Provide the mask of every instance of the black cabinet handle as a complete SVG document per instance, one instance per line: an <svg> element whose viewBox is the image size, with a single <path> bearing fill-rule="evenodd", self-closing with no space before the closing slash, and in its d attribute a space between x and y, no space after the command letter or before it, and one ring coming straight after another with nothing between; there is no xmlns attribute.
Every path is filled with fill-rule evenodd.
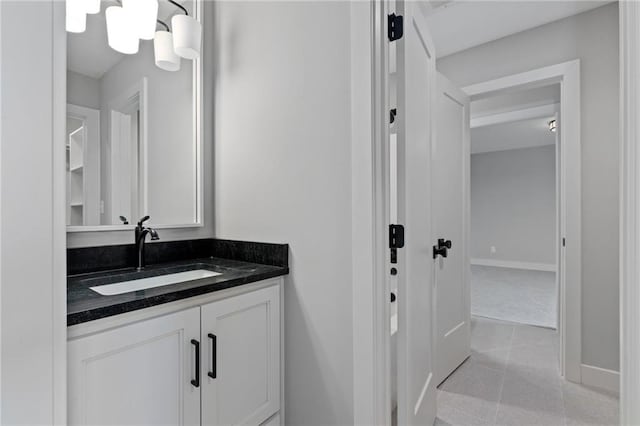
<svg viewBox="0 0 640 426"><path fill-rule="evenodd" d="M212 353L212 370L206 374L211 378L214 379L217 377L217 336L209 332L208 337L209 338L210 338L212 342L211 355Z"/></svg>
<svg viewBox="0 0 640 426"><path fill-rule="evenodd" d="M200 344L197 340L193 339L192 338L191 343L195 348L195 379L191 380L191 384L195 387L198 388L200 385Z"/></svg>

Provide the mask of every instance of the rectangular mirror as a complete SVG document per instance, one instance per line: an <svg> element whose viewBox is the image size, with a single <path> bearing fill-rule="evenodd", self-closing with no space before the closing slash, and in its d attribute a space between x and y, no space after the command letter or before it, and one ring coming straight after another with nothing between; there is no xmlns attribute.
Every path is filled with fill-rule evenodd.
<svg viewBox="0 0 640 426"><path fill-rule="evenodd" d="M122 6L118 0L102 1L100 13L86 15L86 30L81 33L67 32L67 114L66 131L67 226L69 232L129 229L144 215L152 216L149 223L156 227L198 226L201 222L201 61L181 58L175 54L170 43L170 63L160 61L162 45L158 41L168 35L167 28L172 30L172 17L186 14L200 20L201 0L158 0L158 22L155 40L140 40L137 54L123 54L113 49L108 42L106 12L108 8ZM127 31L123 26L112 26L117 29ZM177 66L177 61L179 70L166 71Z"/></svg>

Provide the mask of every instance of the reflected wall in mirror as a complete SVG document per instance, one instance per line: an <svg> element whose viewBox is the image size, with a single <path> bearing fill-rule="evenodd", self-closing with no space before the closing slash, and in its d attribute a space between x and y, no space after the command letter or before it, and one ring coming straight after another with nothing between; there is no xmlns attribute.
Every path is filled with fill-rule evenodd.
<svg viewBox="0 0 640 426"><path fill-rule="evenodd" d="M113 50L108 44L105 11L109 6L119 5L114 1L103 1L100 13L88 16L84 33L67 33L67 133L66 137L67 189L67 223L69 231L115 229L135 224L141 216L150 215L155 226L193 225L200 222L200 60L180 59L179 71L167 71L158 67L154 55L154 40L140 40L138 53L127 55ZM183 10L167 0L159 0L158 31L171 28L172 16L184 14ZM200 0L177 1L192 16L200 18Z"/></svg>

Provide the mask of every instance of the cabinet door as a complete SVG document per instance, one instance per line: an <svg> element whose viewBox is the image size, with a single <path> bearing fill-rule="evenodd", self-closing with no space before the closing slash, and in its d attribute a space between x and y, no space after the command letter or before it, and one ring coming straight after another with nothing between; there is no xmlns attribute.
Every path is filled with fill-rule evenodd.
<svg viewBox="0 0 640 426"><path fill-rule="evenodd" d="M193 308L188 310L140 322L70 341L68 345L68 401L69 425L200 425L200 390L191 383L195 376L196 345L192 343L192 339L198 341L200 337L200 308Z"/></svg>
<svg viewBox="0 0 640 426"><path fill-rule="evenodd" d="M274 286L202 306L203 375L202 400L202 425L259 425L279 410L280 402L280 305L279 286Z"/></svg>

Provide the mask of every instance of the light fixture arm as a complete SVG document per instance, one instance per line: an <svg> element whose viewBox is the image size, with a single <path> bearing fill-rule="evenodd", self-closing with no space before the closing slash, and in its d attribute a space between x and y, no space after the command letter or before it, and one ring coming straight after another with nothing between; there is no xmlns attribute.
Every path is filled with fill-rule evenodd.
<svg viewBox="0 0 640 426"><path fill-rule="evenodd" d="M180 4L173 0L166 0L170 3L181 9L185 14L185 15L189 16L187 9Z"/></svg>
<svg viewBox="0 0 640 426"><path fill-rule="evenodd" d="M167 33L168 32L171 32L170 27L164 22L160 20L157 20L157 23L161 25L166 28Z"/></svg>

